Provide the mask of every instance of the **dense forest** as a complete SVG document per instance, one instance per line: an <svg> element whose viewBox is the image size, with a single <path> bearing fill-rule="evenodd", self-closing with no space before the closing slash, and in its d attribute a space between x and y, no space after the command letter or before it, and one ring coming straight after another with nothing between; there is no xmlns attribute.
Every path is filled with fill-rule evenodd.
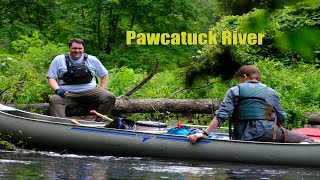
<svg viewBox="0 0 320 180"><path fill-rule="evenodd" d="M145 77L157 61L161 62L160 67L156 75L131 97L138 98L160 98L197 99L208 98L221 100L224 96L227 89L237 84L233 77L234 73L239 66L245 64L256 64L262 72L262 82L277 90L281 97L281 102L289 117L288 127L299 127L306 123L302 116L303 112L319 112L320 98L320 0L171 0L99 0L81 1L59 0L0 0L0 11L1 15L0 28L0 102L4 103L27 104L47 102L49 96L53 93L47 83L46 74L53 57L67 52L67 42L72 38L77 37L83 39L86 43L85 52L98 57L108 70L110 75L110 81L109 90L114 92L117 96L121 96L130 90ZM195 34L214 32L218 43L205 45L198 43L176 45L172 44L146 45L139 45L137 40L127 43L127 31L139 33L156 33L179 34L183 32ZM223 45L221 41L223 31L246 33L264 33L262 45L241 44ZM207 119L197 123L206 123L211 119Z"/></svg>

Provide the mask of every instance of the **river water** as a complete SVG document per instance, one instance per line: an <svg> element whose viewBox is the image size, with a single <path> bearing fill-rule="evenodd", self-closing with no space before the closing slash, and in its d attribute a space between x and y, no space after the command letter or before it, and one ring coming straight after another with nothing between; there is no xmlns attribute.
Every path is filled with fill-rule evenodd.
<svg viewBox="0 0 320 180"><path fill-rule="evenodd" d="M52 152L22 152L0 151L0 179L64 179L87 180L98 179L96 180L107 179L168 179L187 180L210 179L244 179L248 180L253 179L273 180L280 179L320 179L320 168L289 167L283 166L254 165L211 162L174 160L151 158L127 157L101 156L87 156L71 154L65 154L63 155Z"/></svg>

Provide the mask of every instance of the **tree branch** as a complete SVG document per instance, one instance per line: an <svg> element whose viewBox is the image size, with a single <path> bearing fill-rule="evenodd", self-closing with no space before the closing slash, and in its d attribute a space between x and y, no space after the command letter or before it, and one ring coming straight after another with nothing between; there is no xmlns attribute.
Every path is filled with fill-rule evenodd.
<svg viewBox="0 0 320 180"><path fill-rule="evenodd" d="M160 63L158 60L152 70L147 77L146 77L135 87L127 93L126 92L125 96L128 97L134 93L139 89L147 82L155 75L160 65Z"/></svg>

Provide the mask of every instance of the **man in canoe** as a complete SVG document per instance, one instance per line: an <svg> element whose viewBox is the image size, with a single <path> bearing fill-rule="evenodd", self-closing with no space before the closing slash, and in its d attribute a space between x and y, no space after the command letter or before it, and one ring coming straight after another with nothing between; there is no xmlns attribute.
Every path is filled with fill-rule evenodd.
<svg viewBox="0 0 320 180"><path fill-rule="evenodd" d="M50 115L60 117L66 117L65 108L71 106L84 105L95 108L98 108L98 112L102 114L106 114L110 115L115 103L116 97L114 93L107 91L109 78L107 69L102 64L96 57L84 53L84 48L85 44L84 41L78 38L74 38L68 42L69 49L69 53L56 56L53 60L48 71L47 77L49 85L53 89L55 93L49 100L49 111ZM97 87L97 81L96 76L100 77L100 87Z"/></svg>
<svg viewBox="0 0 320 180"><path fill-rule="evenodd" d="M275 142L298 143L310 143L315 142L307 136L287 130L279 126L279 123L284 122L287 117L280 103L280 98L277 92L273 89L265 85L260 82L261 78L259 69L253 65L244 65L236 72L235 76L238 82L238 85L233 87L228 90L225 97L210 124L203 133L199 133L187 136L188 138L193 145L198 138L203 138L221 126L225 121L229 119L229 125L233 124L234 128L231 132L231 126L229 126L229 133L232 139L248 141Z"/></svg>

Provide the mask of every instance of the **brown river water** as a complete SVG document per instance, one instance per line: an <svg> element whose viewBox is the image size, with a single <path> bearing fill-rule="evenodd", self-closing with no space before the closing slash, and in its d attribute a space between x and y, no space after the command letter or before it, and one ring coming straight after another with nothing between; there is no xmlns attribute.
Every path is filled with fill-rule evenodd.
<svg viewBox="0 0 320 180"><path fill-rule="evenodd" d="M320 168L278 166L228 163L179 160L169 159L145 158L133 157L95 156L87 156L71 154L59 154L52 152L35 152L31 151L25 152L0 151L0 179L64 179L87 180L98 179L96 180L109 179L137 179L141 180L158 179L196 180L205 179L217 179L221 180L234 179L244 179L248 180L253 179L272 180L283 179L287 180L296 179L320 179Z"/></svg>

